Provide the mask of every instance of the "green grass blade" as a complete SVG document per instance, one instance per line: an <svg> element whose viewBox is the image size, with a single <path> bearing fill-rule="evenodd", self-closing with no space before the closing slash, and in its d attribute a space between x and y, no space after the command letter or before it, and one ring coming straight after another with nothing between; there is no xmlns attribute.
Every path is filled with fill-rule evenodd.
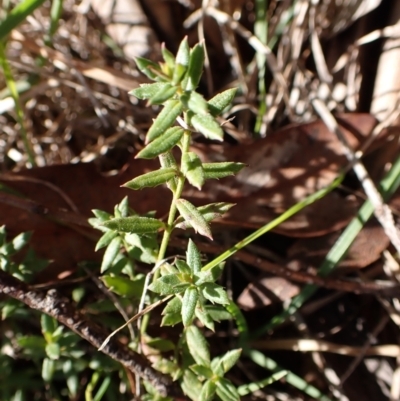
<svg viewBox="0 0 400 401"><path fill-rule="evenodd" d="M324 188L309 196L302 201L293 206L275 219L254 232L244 239L236 244L203 267L202 270L205 271L213 268L221 263L241 249L248 245L255 240L291 217L309 205L322 198L340 184L345 176L341 175L333 181L328 187Z"/></svg>
<svg viewBox="0 0 400 401"><path fill-rule="evenodd" d="M239 395L243 397L249 394L261 389L286 376L288 372L284 370L272 374L274 375L260 381L255 382L243 385L237 388Z"/></svg>
<svg viewBox="0 0 400 401"><path fill-rule="evenodd" d="M301 391L308 395L312 399L322 401L331 401L333 400L323 394L315 387L306 382L305 380L295 374L291 372L287 372L285 378L286 382ZM244 350L244 354L252 360L256 364L263 368L273 371L274 373L278 373L286 370L279 366L276 362L259 351L252 349L247 349L249 350Z"/></svg>
<svg viewBox="0 0 400 401"><path fill-rule="evenodd" d="M357 215L350 223L328 253L325 259L318 270L318 274L322 276L327 276L343 258L354 240L370 217L373 215L374 209L370 201L368 199L360 209ZM298 310L315 292L319 287L310 284L305 286L301 292L293 298L290 304L281 314L276 316L266 325L260 328L253 336L258 337L282 323L290 316ZM400 156L396 161L387 175L381 182L380 189L384 200L388 200L400 186Z"/></svg>
<svg viewBox="0 0 400 401"><path fill-rule="evenodd" d="M0 24L0 41L4 40L5 37L25 19L29 15L37 8L44 3L45 0L25 0L20 3L12 9L6 18Z"/></svg>
<svg viewBox="0 0 400 401"><path fill-rule="evenodd" d="M2 67L7 85L8 88L14 101L17 120L20 126L21 135L23 142L28 158L29 162L32 166L36 166L34 154L29 141L28 138L24 123L24 113L22 108L20 104L20 99L16 84L14 79L12 75L10 66L6 57L5 48L4 44L0 42L0 66Z"/></svg>
<svg viewBox="0 0 400 401"><path fill-rule="evenodd" d="M50 14L51 22L50 20L49 34L50 40L55 33L58 27L59 21L62 13L63 7L63 0L53 0Z"/></svg>

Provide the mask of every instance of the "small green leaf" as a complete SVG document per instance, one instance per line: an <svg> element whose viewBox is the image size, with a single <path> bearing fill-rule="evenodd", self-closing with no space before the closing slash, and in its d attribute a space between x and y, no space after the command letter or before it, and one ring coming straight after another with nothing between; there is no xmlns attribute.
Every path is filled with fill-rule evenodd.
<svg viewBox="0 0 400 401"><path fill-rule="evenodd" d="M181 42L178 51L176 55L175 63L175 67L172 82L175 84L179 83L182 79L189 65L190 55L190 50L186 36Z"/></svg>
<svg viewBox="0 0 400 401"><path fill-rule="evenodd" d="M241 355L242 350L240 349L237 349L229 351L221 357L219 363L223 370L224 374L230 370L236 363L239 359Z"/></svg>
<svg viewBox="0 0 400 401"><path fill-rule="evenodd" d="M211 316L208 312L208 311L204 302L204 297L200 294L199 298L195 312L196 316L200 321L203 325L212 331L215 331L215 327L214 322Z"/></svg>
<svg viewBox="0 0 400 401"><path fill-rule="evenodd" d="M204 367L206 366L195 364L197 365L194 365L190 366L190 369L198 375L208 379L211 379L213 375L213 371L208 367Z"/></svg>
<svg viewBox="0 0 400 401"><path fill-rule="evenodd" d="M188 246L186 254L186 261L193 273L197 273L201 271L202 263L201 259L201 255L196 246L194 242L190 239L189 238Z"/></svg>
<svg viewBox="0 0 400 401"><path fill-rule="evenodd" d="M176 296L170 300L165 307L161 314L163 315L172 314L181 313L182 303L181 299L177 296Z"/></svg>
<svg viewBox="0 0 400 401"><path fill-rule="evenodd" d="M175 159L172 154L170 150L166 152L159 155L159 159L160 163L163 168L173 168L177 170L178 172L178 166ZM174 178L167 183L168 188L172 190L175 194L177 183L177 178Z"/></svg>
<svg viewBox="0 0 400 401"><path fill-rule="evenodd" d="M182 65L187 66L189 65L190 55L190 49L188 43L187 37L185 37L181 42L178 49L175 62Z"/></svg>
<svg viewBox="0 0 400 401"><path fill-rule="evenodd" d="M188 70L187 77L187 82L185 88L188 91L194 91L197 87L199 83L202 74L204 61L204 49L202 44L196 44L190 53L190 57Z"/></svg>
<svg viewBox="0 0 400 401"><path fill-rule="evenodd" d="M212 269L204 271L199 272L196 276L195 285L199 286L207 282L209 282L213 283L221 276L223 269L224 264L219 264L221 265L214 266Z"/></svg>
<svg viewBox="0 0 400 401"><path fill-rule="evenodd" d="M95 249L95 251L97 251L102 248L108 245L118 234L117 232L113 231L106 231L101 237L97 243Z"/></svg>
<svg viewBox="0 0 400 401"><path fill-rule="evenodd" d="M162 104L169 99L173 97L176 93L178 89L178 87L169 83L164 83L160 90L156 93L149 99L149 103L153 105Z"/></svg>
<svg viewBox="0 0 400 401"><path fill-rule="evenodd" d="M200 393L201 392L202 384L198 378L196 374L195 374L190 370L185 368L184 372L182 386L184 393L188 395L192 400L197 400Z"/></svg>
<svg viewBox="0 0 400 401"><path fill-rule="evenodd" d="M175 63L175 58L173 54L166 48L164 43L163 42L161 49L162 54L163 58L166 63L168 67L171 71L174 69Z"/></svg>
<svg viewBox="0 0 400 401"><path fill-rule="evenodd" d="M49 382L52 380L56 367L55 365L56 363L55 361L48 358L46 358L43 360L42 367L42 377L44 381L48 383Z"/></svg>
<svg viewBox="0 0 400 401"><path fill-rule="evenodd" d="M52 334L54 333L58 326L56 319L52 318L52 317L42 313L41 318L41 329L46 339L46 341L50 342L52 338Z"/></svg>
<svg viewBox="0 0 400 401"><path fill-rule="evenodd" d="M180 284L181 284L181 282L176 274L168 274L161 277L154 282L149 286L149 289L154 292L163 295L167 295L174 294L175 292L174 288ZM184 290L183 288L182 291Z"/></svg>
<svg viewBox="0 0 400 401"><path fill-rule="evenodd" d="M20 250L28 244L32 235L32 232L24 232L19 234L15 237L14 238L11 243L12 244L13 252L16 252Z"/></svg>
<svg viewBox="0 0 400 401"><path fill-rule="evenodd" d="M172 79L172 83L175 85L178 85L182 80L187 70L187 67L181 64L178 64L178 62L175 66Z"/></svg>
<svg viewBox="0 0 400 401"><path fill-rule="evenodd" d="M199 401L211 401L215 398L214 397L216 390L216 384L211 380L207 380L203 385L202 389L199 396Z"/></svg>
<svg viewBox="0 0 400 401"><path fill-rule="evenodd" d="M162 168L161 169L154 171L141 175L126 183L122 186L135 190L141 189L147 187L155 187L165 183L176 176L177 172L174 168Z"/></svg>
<svg viewBox="0 0 400 401"><path fill-rule="evenodd" d="M146 138L146 142L149 143L155 139L160 136L169 128L173 125L177 117L182 113L183 109L183 105L179 100L175 100L171 99L166 102L164 108L159 114L154 121L147 134Z"/></svg>
<svg viewBox="0 0 400 401"><path fill-rule="evenodd" d="M205 179L218 179L226 177L232 175L234 175L246 166L244 163L228 162L220 162L218 163L203 163L204 175Z"/></svg>
<svg viewBox="0 0 400 401"><path fill-rule="evenodd" d="M185 220L189 222L196 232L209 238L212 240L212 236L210 228L207 222L202 215L193 204L188 201L184 199L179 199L176 201L176 205L180 213Z"/></svg>
<svg viewBox="0 0 400 401"><path fill-rule="evenodd" d="M147 99L149 99L153 97L158 93L159 93L162 88L165 88L166 84L167 83L159 82L148 84L149 83L141 84L140 83L140 87L134 89L129 92L129 94L134 96L142 100Z"/></svg>
<svg viewBox="0 0 400 401"><path fill-rule="evenodd" d="M103 258L100 271L102 273L111 267L114 261L118 254L119 254L122 241L122 240L119 236L114 238L113 238L107 247L105 252Z"/></svg>
<svg viewBox="0 0 400 401"><path fill-rule="evenodd" d="M209 112L207 103L203 96L199 94L196 92L191 92L187 103L189 109L195 114L206 114Z"/></svg>
<svg viewBox="0 0 400 401"><path fill-rule="evenodd" d="M201 214L206 221L206 222L210 222L215 219L223 217L221 216L232 207L236 205L228 203L221 202L217 202L219 203L214 203L207 205L202 206L197 208L197 209ZM184 221L182 217L178 217L174 224L176 228L186 229L192 227L191 222Z"/></svg>
<svg viewBox="0 0 400 401"><path fill-rule="evenodd" d="M172 341L166 339L160 338L153 338L151 339L146 341L146 345L150 347L158 350L162 352L166 352L175 350L176 346L175 345Z"/></svg>
<svg viewBox="0 0 400 401"><path fill-rule="evenodd" d="M216 383L217 387L216 391L218 396L220 397L222 401L240 401L240 397L234 385L228 380L224 378L220 378Z"/></svg>
<svg viewBox="0 0 400 401"><path fill-rule="evenodd" d="M201 285L201 287L202 295L207 299L213 303L217 303L223 305L229 304L230 302L226 292L221 286L214 283L208 282L207 282Z"/></svg>
<svg viewBox="0 0 400 401"><path fill-rule="evenodd" d="M214 140L223 141L223 131L218 123L214 119L210 114L196 114L191 118L191 123L196 130L202 134L207 138Z"/></svg>
<svg viewBox="0 0 400 401"><path fill-rule="evenodd" d="M204 177L202 163L199 157L193 152L188 152L182 155L182 172L188 180L190 184L194 186L200 190L204 183Z"/></svg>
<svg viewBox="0 0 400 401"><path fill-rule="evenodd" d="M139 70L149 78L153 80L156 80L159 76L157 72L161 73L161 69L159 65L147 59L140 57L136 57L135 60L137 66Z"/></svg>
<svg viewBox="0 0 400 401"><path fill-rule="evenodd" d="M205 338L197 326L191 325L186 330L186 339L190 354L193 358L197 364L202 365L206 367L210 367L210 356L207 342Z"/></svg>
<svg viewBox="0 0 400 401"><path fill-rule="evenodd" d="M162 326L174 326L182 321L182 317L180 312L178 313L171 314L167 314L162 318L161 325Z"/></svg>
<svg viewBox="0 0 400 401"><path fill-rule="evenodd" d="M115 213L115 217L123 217L127 217L128 216L130 212L129 207L129 201L127 196L125 196L122 200L116 207ZM118 216L117 215L117 210L119 214Z"/></svg>
<svg viewBox="0 0 400 401"><path fill-rule="evenodd" d="M128 253L130 257L134 259L142 262L148 264L154 264L156 261L159 247L157 239L155 234L138 235L138 234L131 233L129 234L125 234L124 239L125 243L129 245L128 249Z"/></svg>
<svg viewBox="0 0 400 401"><path fill-rule="evenodd" d="M111 229L123 232L142 234L149 233L155 233L160 229L165 227L163 222L154 218L135 216L131 216L124 218L118 218L107 221L103 223L104 226Z"/></svg>
<svg viewBox="0 0 400 401"><path fill-rule="evenodd" d="M92 209L92 212L100 222L103 222L108 220L113 216L109 213L98 209Z"/></svg>
<svg viewBox="0 0 400 401"><path fill-rule="evenodd" d="M191 270L187 263L179 259L176 259L175 264L175 265L178 269L180 273L183 273L189 275L191 274Z"/></svg>
<svg viewBox="0 0 400 401"><path fill-rule="evenodd" d="M144 285L144 276L140 275L136 276L134 280L120 276L116 276L104 275L100 277L108 289L121 296L131 298L131 297L140 298Z"/></svg>
<svg viewBox="0 0 400 401"><path fill-rule="evenodd" d="M236 88L233 88L226 90L218 94L208 101L208 103L209 109L211 114L215 117L221 114L226 107L230 105L234 98L237 90Z"/></svg>
<svg viewBox="0 0 400 401"><path fill-rule="evenodd" d="M192 322L195 315L195 310L199 296L198 291L196 287L188 287L185 291L182 301L182 307L181 311L182 317L182 321L185 327L188 327Z"/></svg>
<svg viewBox="0 0 400 401"><path fill-rule="evenodd" d="M55 360L59 359L60 355L60 345L57 343L50 343L46 345L45 350L47 355L50 359Z"/></svg>
<svg viewBox="0 0 400 401"><path fill-rule="evenodd" d="M206 309L210 316L213 321L215 321L219 322L223 320L230 320L232 319L232 315L224 308L218 305L208 305L207 304Z"/></svg>
<svg viewBox="0 0 400 401"><path fill-rule="evenodd" d="M181 127L171 127L151 142L137 154L135 158L152 159L168 151L174 147L181 139L183 135L184 131Z"/></svg>

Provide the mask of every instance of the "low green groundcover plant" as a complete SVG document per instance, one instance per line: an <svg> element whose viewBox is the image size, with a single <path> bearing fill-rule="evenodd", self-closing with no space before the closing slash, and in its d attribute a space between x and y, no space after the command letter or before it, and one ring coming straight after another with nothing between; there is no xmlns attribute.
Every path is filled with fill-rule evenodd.
<svg viewBox="0 0 400 401"><path fill-rule="evenodd" d="M231 317L228 311L232 303L223 287L217 283L223 268L222 263L210 269L203 269L202 258L194 242L189 238L185 257L167 257L166 253L173 229L192 230L212 240L210 223L232 207L229 203L213 203L197 207L181 196L186 182L201 191L206 180L224 178L241 170L245 165L236 162L204 163L190 148L193 133L201 133L206 139L223 141L223 131L216 118L230 105L235 95L236 89L229 89L208 100L196 91L202 74L204 58L204 47L200 43L190 49L186 37L181 43L176 57L163 46L162 51L164 62L158 64L143 58L136 59L138 68L155 83L144 84L130 92L136 97L147 101L149 105L163 105L147 133L144 147L135 158L159 159L160 169L138 176L123 185L134 190L166 184L171 192L171 202L167 222L156 218L150 213L145 216L140 216L130 209L126 198L116 207L113 215L94 209L95 218L89 220L93 226L104 232L95 249L106 248L101 269L102 279L109 289L120 295L131 296L142 293L142 302L138 308L143 309L144 303L151 304L161 299L166 302L162 314L161 326L182 325L182 333L173 342L169 339L151 338L147 332L148 317L141 319L139 327L142 339L136 343L136 350L147 347L158 350L153 353L154 366L162 372L170 374L174 380L179 380L185 393L193 400L206 401L216 398L226 401L240 400L237 389L225 375L235 365L241 354L241 349L231 350L221 356L211 358L204 330L215 331L215 322ZM134 259L155 266L147 278L135 272ZM148 399L154 398L147 382ZM179 162L176 157L175 147L180 151ZM160 244L157 238L161 232L162 238Z"/></svg>

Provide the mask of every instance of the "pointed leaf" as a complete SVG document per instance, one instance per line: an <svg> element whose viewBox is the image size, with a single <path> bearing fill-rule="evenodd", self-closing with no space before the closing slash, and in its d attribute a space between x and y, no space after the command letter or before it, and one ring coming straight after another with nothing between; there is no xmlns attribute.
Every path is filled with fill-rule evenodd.
<svg viewBox="0 0 400 401"><path fill-rule="evenodd" d="M195 312L196 316L200 321L203 325L212 331L215 331L215 327L214 322L211 316L208 311L204 302L204 297L200 294L199 293L199 298Z"/></svg>
<svg viewBox="0 0 400 401"><path fill-rule="evenodd" d="M160 76L156 73L157 71L161 73L161 69L159 65L147 59L140 57L138 57L134 59L139 70L149 78L153 80L157 79Z"/></svg>
<svg viewBox="0 0 400 401"><path fill-rule="evenodd" d="M202 74L204 61L204 49L202 44L196 44L190 53L190 57L188 70L187 77L187 81L185 89L188 91L194 91L197 87L199 83Z"/></svg>
<svg viewBox="0 0 400 401"><path fill-rule="evenodd" d="M151 142L136 155L135 158L152 159L168 151L174 147L181 139L183 135L184 131L181 127L171 127Z"/></svg>
<svg viewBox="0 0 400 401"><path fill-rule="evenodd" d="M236 363L239 359L241 355L242 351L242 349L237 349L229 351L227 353L222 356L220 360L220 364L222 367L224 373L228 372Z"/></svg>
<svg viewBox="0 0 400 401"><path fill-rule="evenodd" d="M189 326L192 322L195 315L195 310L197 302L199 296L198 291L196 287L188 287L185 291L182 301L182 307L181 311L182 315L182 321L185 327Z"/></svg>
<svg viewBox="0 0 400 401"><path fill-rule="evenodd" d="M111 240L111 241L107 247L105 252L103 258L100 271L103 272L107 270L107 269L111 267L117 255L119 254L122 240L119 236Z"/></svg>
<svg viewBox="0 0 400 401"><path fill-rule="evenodd" d="M214 283L208 282L201 285L201 287L202 295L207 299L213 303L216 303L224 305L229 304L230 302L226 292L221 286Z"/></svg>
<svg viewBox="0 0 400 401"><path fill-rule="evenodd" d="M201 214L206 221L206 222L210 222L215 219L223 217L221 216L232 207L236 205L228 203L221 202L217 203L214 203L196 208ZM189 221L184 221L180 215L174 223L176 228L186 229L192 227Z"/></svg>
<svg viewBox="0 0 400 401"><path fill-rule="evenodd" d="M168 67L171 71L174 69L175 63L175 58L173 54L166 48L164 43L163 42L161 49L162 54L163 58L166 63Z"/></svg>
<svg viewBox="0 0 400 401"><path fill-rule="evenodd" d="M163 168L173 168L177 170L178 172L178 166L175 159L172 154L170 150L166 152L159 155L159 159L160 163ZM167 183L168 188L175 192L176 190L177 182L178 184L177 178L174 178Z"/></svg>
<svg viewBox="0 0 400 401"><path fill-rule="evenodd" d="M100 222L103 222L108 220L113 216L109 213L98 209L92 209L92 212Z"/></svg>
<svg viewBox="0 0 400 401"><path fill-rule="evenodd" d="M205 179L218 179L226 177L232 175L234 175L247 165L243 163L229 162L221 162L219 163L203 163L204 175Z"/></svg>
<svg viewBox="0 0 400 401"><path fill-rule="evenodd" d="M173 97L176 93L178 89L178 87L170 84L171 83L163 83L163 86L149 99L149 103L153 105L161 104Z"/></svg>
<svg viewBox="0 0 400 401"><path fill-rule="evenodd" d="M207 103L203 96L199 94L196 92L191 92L187 103L189 109L195 114L206 114L209 112Z"/></svg>
<svg viewBox="0 0 400 401"><path fill-rule="evenodd" d="M156 82L150 84L146 83L144 84L140 84L140 87L134 89L129 92L129 94L134 96L142 100L147 99L149 99L156 95L163 88L164 88L167 84L163 82Z"/></svg>
<svg viewBox="0 0 400 401"><path fill-rule="evenodd" d="M189 238L188 246L186 254L186 260L193 273L201 272L200 271L202 266L201 255L193 241Z"/></svg>
<svg viewBox="0 0 400 401"><path fill-rule="evenodd" d="M140 298L144 285L144 275L139 275L133 280L126 277L118 276L103 275L100 278L104 283L108 289L121 296L132 298L130 297Z"/></svg>
<svg viewBox="0 0 400 401"><path fill-rule="evenodd" d="M216 390L216 384L211 380L207 380L203 385L202 389L199 396L199 401L211 401L215 398L214 397Z"/></svg>
<svg viewBox="0 0 400 401"><path fill-rule="evenodd" d="M161 326L174 326L179 323L182 322L182 317L181 312L177 313L169 313L162 317Z"/></svg>
<svg viewBox="0 0 400 401"><path fill-rule="evenodd" d="M122 200L117 206L117 208L120 214L121 215L117 217L126 217L129 215L129 201L127 196L125 196ZM118 216L114 216L116 217Z"/></svg>
<svg viewBox="0 0 400 401"><path fill-rule="evenodd" d="M175 62L182 65L187 66L189 65L190 53L190 49L188 43L187 37L185 37L181 42L178 49L176 56Z"/></svg>
<svg viewBox="0 0 400 401"><path fill-rule="evenodd" d="M207 342L205 338L201 332L198 327L191 325L186 330L186 339L190 354L193 358L197 364L202 365L208 367L210 366L210 357L209 350Z"/></svg>
<svg viewBox="0 0 400 401"><path fill-rule="evenodd" d="M210 114L196 114L191 118L191 123L196 130L202 134L207 138L214 140L223 141L223 131L218 123L214 119Z"/></svg>
<svg viewBox="0 0 400 401"><path fill-rule="evenodd" d="M111 229L123 232L142 234L149 233L156 233L159 229L164 228L164 223L161 221L154 218L135 216L131 216L124 218L118 218L107 221L103 223L104 226Z"/></svg>
<svg viewBox="0 0 400 401"><path fill-rule="evenodd" d="M209 109L211 114L215 117L221 114L225 108L231 104L235 96L237 90L236 88L232 88L224 91L218 94L208 101L208 103Z"/></svg>
<svg viewBox="0 0 400 401"><path fill-rule="evenodd" d="M180 213L185 220L189 222L196 232L209 238L212 240L212 236L210 228L207 222L195 206L188 201L184 199L180 199L176 201L176 205Z"/></svg>
<svg viewBox="0 0 400 401"><path fill-rule="evenodd" d="M216 391L218 396L220 397L222 401L240 401L240 397L235 386L228 380L224 378L222 378L216 382L217 387Z"/></svg>
<svg viewBox="0 0 400 401"><path fill-rule="evenodd" d="M132 189L136 190L141 189L147 187L155 187L165 183L176 176L177 172L174 168L162 168L161 169L154 171L141 175L126 183L122 186Z"/></svg>
<svg viewBox="0 0 400 401"><path fill-rule="evenodd" d="M113 231L109 230L111 231L106 231L99 240L96 245L95 250L96 251L108 245L118 234L117 232Z"/></svg>
<svg viewBox="0 0 400 401"><path fill-rule="evenodd" d="M177 117L181 114L183 110L183 106L180 101L171 99L166 102L164 107L157 117L154 121L147 134L146 139L147 144L160 136L169 128L173 125Z"/></svg>
<svg viewBox="0 0 400 401"><path fill-rule="evenodd" d="M190 50L186 36L181 42L178 51L176 55L175 64L175 68L173 78L173 83L176 84L181 81L189 65L190 55Z"/></svg>
<svg viewBox="0 0 400 401"><path fill-rule="evenodd" d="M183 273L189 276L190 276L191 272L191 270L189 266L188 266L186 262L185 262L181 260L177 259L176 258L175 265L178 269L180 273Z"/></svg>
<svg viewBox="0 0 400 401"><path fill-rule="evenodd" d="M189 366L191 367L189 368L199 376L203 376L204 378L211 379L213 375L213 371L208 367L204 367L206 366L196 364L196 365Z"/></svg>
<svg viewBox="0 0 400 401"><path fill-rule="evenodd" d="M182 172L188 180L190 184L194 186L200 190L204 183L204 176L203 172L202 163L199 157L193 152L188 152L183 155L182 160Z"/></svg>
<svg viewBox="0 0 400 401"><path fill-rule="evenodd" d="M177 296L176 296L170 300L165 307L161 314L164 315L170 314L181 313L182 303L181 299Z"/></svg>

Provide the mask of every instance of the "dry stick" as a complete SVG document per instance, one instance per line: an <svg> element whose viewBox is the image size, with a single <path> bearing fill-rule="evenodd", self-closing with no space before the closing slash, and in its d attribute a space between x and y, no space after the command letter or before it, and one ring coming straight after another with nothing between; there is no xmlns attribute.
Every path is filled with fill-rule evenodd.
<svg viewBox="0 0 400 401"><path fill-rule="evenodd" d="M58 290L54 289L47 291L36 290L5 272L0 269L0 292L24 303L29 307L51 316L72 330L80 336L85 339L98 349L107 337L106 329L98 325L84 316L69 299L65 298ZM104 346L102 351L107 355L152 384L163 396L169 396L183 398L182 392L179 387L173 383L169 377L158 372L152 368L150 362L143 356L137 353L125 346L115 339L111 338L108 343Z"/></svg>
<svg viewBox="0 0 400 401"><path fill-rule="evenodd" d="M395 248L398 254L400 254L400 232L397 230L392 213L388 205L384 203L383 199L367 172L363 164L359 161L362 155L361 152L354 153L351 149L345 138L343 133L333 115L322 101L316 98L312 100L312 102L314 108L329 130L337 135L343 146L345 154L361 184L367 196L374 208L374 214L375 216L382 226L386 234Z"/></svg>

